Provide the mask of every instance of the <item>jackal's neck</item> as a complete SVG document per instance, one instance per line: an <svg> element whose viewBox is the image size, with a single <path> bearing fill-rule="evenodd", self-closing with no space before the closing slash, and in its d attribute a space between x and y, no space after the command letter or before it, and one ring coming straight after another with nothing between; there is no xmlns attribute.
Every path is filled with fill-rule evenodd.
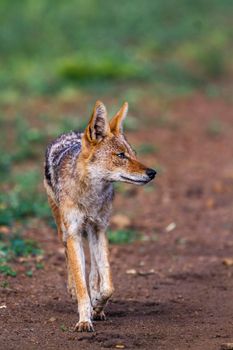
<svg viewBox="0 0 233 350"><path fill-rule="evenodd" d="M94 198L101 197L105 197L105 194L111 192L109 191L113 191L113 186L112 182L107 181L103 179L103 173L95 169L86 169L83 167L82 169L78 168L77 169L75 176L75 185L77 193L76 195L79 197L81 196Z"/></svg>
<svg viewBox="0 0 233 350"><path fill-rule="evenodd" d="M113 185L111 182L101 179L97 176L94 175L96 174L91 174L91 177L90 175L85 177L85 178L80 179L79 184L82 189L86 192L84 193L90 194L93 196L102 196L111 189L113 189Z"/></svg>

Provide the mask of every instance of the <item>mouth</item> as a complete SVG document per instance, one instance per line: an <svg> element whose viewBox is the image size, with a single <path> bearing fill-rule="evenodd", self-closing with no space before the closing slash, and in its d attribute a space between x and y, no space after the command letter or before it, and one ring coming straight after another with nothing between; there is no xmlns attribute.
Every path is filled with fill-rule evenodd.
<svg viewBox="0 0 233 350"><path fill-rule="evenodd" d="M145 184L149 182L150 180L151 179L147 180L141 180L129 178L121 175L121 178L127 182L138 184Z"/></svg>

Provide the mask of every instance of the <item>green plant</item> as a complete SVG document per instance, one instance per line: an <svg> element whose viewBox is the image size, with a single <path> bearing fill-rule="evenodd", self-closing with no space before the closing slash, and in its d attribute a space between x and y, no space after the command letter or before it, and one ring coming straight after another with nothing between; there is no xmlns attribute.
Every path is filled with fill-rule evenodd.
<svg viewBox="0 0 233 350"><path fill-rule="evenodd" d="M11 234L6 237L5 239L3 235L2 235L0 239L0 253L2 254L4 261L7 261L8 257L10 259L15 257L32 255L33 256L42 254L42 250L38 247L38 243L34 240L21 237L19 234Z"/></svg>
<svg viewBox="0 0 233 350"><path fill-rule="evenodd" d="M31 277L33 276L33 271L31 270L27 270L29 271L26 271L25 275L26 273L26 276Z"/></svg>
<svg viewBox="0 0 233 350"><path fill-rule="evenodd" d="M72 57L66 59L59 63L58 74L63 78L68 79L74 81L90 80L105 79L127 79L138 78L144 75L144 73L141 67L131 60L126 59L122 59L122 56L112 55L104 56L93 53L92 55Z"/></svg>
<svg viewBox="0 0 233 350"><path fill-rule="evenodd" d="M24 238L18 234L10 234L6 236L4 235L0 235L0 273L4 275L9 276L16 277L17 273L9 264L14 260L20 257L26 257L31 256L42 255L43 251L39 247L37 242L31 239ZM25 274L30 277L32 276L32 270L28 270ZM40 264L38 268L42 268Z"/></svg>
<svg viewBox="0 0 233 350"><path fill-rule="evenodd" d="M139 236L138 232L134 230L130 229L120 229L116 230L109 230L108 233L109 242L113 244L123 244L130 243L137 239Z"/></svg>
<svg viewBox="0 0 233 350"><path fill-rule="evenodd" d="M68 330L68 329L63 323L62 325L61 323L60 328L62 331L63 332L69 331Z"/></svg>
<svg viewBox="0 0 233 350"><path fill-rule="evenodd" d="M15 174L13 178L9 179L11 183L12 189L6 192L0 194L0 225L11 225L15 221L21 219L29 218L34 216L38 216L45 219L50 217L50 213L48 205L46 200L45 195L38 192L38 184L40 180L40 177L37 171L31 171Z"/></svg>
<svg viewBox="0 0 233 350"><path fill-rule="evenodd" d="M18 235L15 235L11 237L8 248L10 252L12 252L14 256L19 257L19 256L38 255L42 254L42 250L38 247L38 243L35 241L31 239L24 239Z"/></svg>
<svg viewBox="0 0 233 350"><path fill-rule="evenodd" d="M0 265L0 273L6 276L16 277L17 273L17 272L12 269L9 265L1 264Z"/></svg>
<svg viewBox="0 0 233 350"><path fill-rule="evenodd" d="M44 264L42 263L38 263L37 262L36 267L37 270L44 269Z"/></svg>

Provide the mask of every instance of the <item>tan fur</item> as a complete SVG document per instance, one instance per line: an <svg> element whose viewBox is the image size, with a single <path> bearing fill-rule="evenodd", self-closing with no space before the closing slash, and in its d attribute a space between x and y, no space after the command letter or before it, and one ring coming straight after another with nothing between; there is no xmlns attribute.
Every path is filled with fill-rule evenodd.
<svg viewBox="0 0 233 350"><path fill-rule="evenodd" d="M48 201L53 214L53 216L55 220L57 228L58 234L59 239L62 241L62 232L61 221L60 212L59 208L53 198L48 195Z"/></svg>
<svg viewBox="0 0 233 350"><path fill-rule="evenodd" d="M93 331L91 319L105 319L104 307L114 291L108 256L108 243L105 232L109 221L112 206L113 192L112 181L121 181L140 185L147 183L155 176L155 171L146 167L137 160L135 153L123 135L122 124L128 109L129 104L125 103L109 124L105 106L97 100L90 122L81 138L75 134L63 135L49 147L46 158L45 187L47 191L49 201L57 226L59 238L63 241L66 248L66 253L68 276L68 289L73 298L77 297L79 316L79 321L76 326L77 331ZM85 275L85 260L82 240L85 232L89 243L91 262L91 269L89 277L90 297L88 293ZM78 142L81 142L81 151L76 155L80 147ZM149 175L148 170L153 172Z"/></svg>

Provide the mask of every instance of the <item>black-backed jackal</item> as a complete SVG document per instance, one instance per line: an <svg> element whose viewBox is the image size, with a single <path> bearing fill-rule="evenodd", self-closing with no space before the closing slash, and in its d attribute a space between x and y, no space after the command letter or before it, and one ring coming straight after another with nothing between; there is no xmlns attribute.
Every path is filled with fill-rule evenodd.
<svg viewBox="0 0 233 350"><path fill-rule="evenodd" d="M108 257L108 243L105 232L109 221L113 197L113 181L120 181L140 185L146 184L155 177L156 172L137 161L135 153L123 135L122 123L127 114L128 104L124 103L121 110L108 122L106 108L102 102L97 101L91 118L87 127L83 133L73 132L61 135L47 147L45 165L45 177L44 182L50 204L56 223L59 237L65 246L66 252L68 275L68 288L73 298L77 299L78 303L79 321L74 329L81 331L93 331L92 320L105 319L104 308L108 300L114 291ZM89 278L90 297L88 291L85 276L85 260L82 242L84 232L88 236L91 261L91 268Z"/></svg>

